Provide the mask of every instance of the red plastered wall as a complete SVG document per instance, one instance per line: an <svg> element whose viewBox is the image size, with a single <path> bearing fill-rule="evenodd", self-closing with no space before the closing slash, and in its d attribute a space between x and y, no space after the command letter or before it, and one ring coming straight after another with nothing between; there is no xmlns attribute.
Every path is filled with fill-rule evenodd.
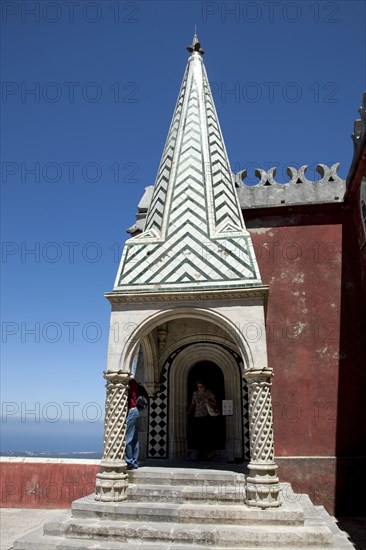
<svg viewBox="0 0 366 550"><path fill-rule="evenodd" d="M287 226L281 226L281 218L272 221L272 227L268 222L266 227L249 228L264 284L270 285L267 316L267 337L269 364L274 371L272 398L274 415L275 451L277 456L334 456L336 451L340 329L342 258L342 225L334 221L327 223L304 224L302 219L286 219Z"/></svg>
<svg viewBox="0 0 366 550"><path fill-rule="evenodd" d="M70 508L72 501L95 492L95 480L100 468L97 464L52 463L24 462L0 462L0 497L1 507L36 508Z"/></svg>

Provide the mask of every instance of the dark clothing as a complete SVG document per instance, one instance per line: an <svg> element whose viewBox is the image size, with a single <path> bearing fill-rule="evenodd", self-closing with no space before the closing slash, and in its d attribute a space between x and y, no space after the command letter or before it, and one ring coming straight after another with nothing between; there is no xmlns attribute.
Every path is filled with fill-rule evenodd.
<svg viewBox="0 0 366 550"><path fill-rule="evenodd" d="M204 416L200 417L193 417L193 437L194 445L198 452L197 459L201 460L205 459L208 452L212 450L213 446L215 419L216 418L208 416Z"/></svg>
<svg viewBox="0 0 366 550"><path fill-rule="evenodd" d="M213 393L209 390L205 390L205 394L202 394L198 391L194 391L192 399L192 406L194 406L194 417L205 417L209 416L208 409L207 411L207 406L208 400L211 404L215 404L215 407L217 407L216 403L216 399Z"/></svg>
<svg viewBox="0 0 366 550"><path fill-rule="evenodd" d="M191 426L192 426L193 435L192 439L193 447L198 450L197 459L200 460L204 460L208 458L208 454L213 448L213 441L215 441L215 431L218 419L210 415L207 408L207 403L215 410L217 410L217 402L215 396L212 391L206 389L203 393L196 391L193 394L191 406L191 413L194 409L194 415Z"/></svg>
<svg viewBox="0 0 366 550"><path fill-rule="evenodd" d="M134 407L136 407L136 401L138 397L138 384L135 379L132 378L129 382L128 401L128 410L129 410Z"/></svg>
<svg viewBox="0 0 366 550"><path fill-rule="evenodd" d="M128 469L133 469L138 468L139 446L139 423L140 411L144 409L148 406L148 400L140 394L146 392L145 388L141 385L137 383L135 379L131 379L129 382L128 403L128 409L129 409L126 422L126 442L125 459ZM141 393L141 387L145 391Z"/></svg>

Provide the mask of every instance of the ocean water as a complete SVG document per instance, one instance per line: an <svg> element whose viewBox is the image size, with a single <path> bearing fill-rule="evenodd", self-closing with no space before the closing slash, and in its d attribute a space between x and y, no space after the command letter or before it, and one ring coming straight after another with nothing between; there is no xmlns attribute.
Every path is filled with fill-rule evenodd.
<svg viewBox="0 0 366 550"><path fill-rule="evenodd" d="M88 454L90 458L100 458L103 447L103 421L91 422L83 420L76 420L72 422L61 420L57 422L52 422L41 420L37 422L31 419L9 418L0 422L0 453L4 456L64 456L75 457L75 454L87 457Z"/></svg>

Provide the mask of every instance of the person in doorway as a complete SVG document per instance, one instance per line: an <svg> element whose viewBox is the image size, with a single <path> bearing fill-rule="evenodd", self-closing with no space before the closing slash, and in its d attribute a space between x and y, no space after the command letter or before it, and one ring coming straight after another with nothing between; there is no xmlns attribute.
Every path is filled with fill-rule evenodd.
<svg viewBox="0 0 366 550"><path fill-rule="evenodd" d="M214 417L219 415L219 412L216 398L212 391L207 388L205 382L200 379L196 381L197 391L193 391L192 402L188 409L188 414L193 414L193 423L195 447L197 448L197 460L211 460L213 457L212 449L213 443L213 431L215 427L214 421Z"/></svg>
<svg viewBox="0 0 366 550"><path fill-rule="evenodd" d="M127 470L138 469L139 443L138 435L139 433L139 419L141 411L147 407L148 403L146 398L140 395L136 400L135 405L130 408L127 418L126 435L126 440L125 461L127 464Z"/></svg>

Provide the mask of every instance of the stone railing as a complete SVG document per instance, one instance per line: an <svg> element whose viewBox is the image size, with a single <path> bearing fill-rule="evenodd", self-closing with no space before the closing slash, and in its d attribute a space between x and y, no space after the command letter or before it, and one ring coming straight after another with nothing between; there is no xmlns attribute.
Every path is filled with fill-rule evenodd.
<svg viewBox="0 0 366 550"><path fill-rule="evenodd" d="M256 169L255 174L259 181L253 185L246 185L245 180L248 173L244 170L239 172L235 177L240 204L243 209L254 208L265 208L282 206L327 203L342 202L345 190L345 182L337 173L339 162L329 167L324 164L319 164L316 169L322 178L316 181L309 180L306 176L307 164L299 168L291 167L287 167L287 173L290 179L288 182L280 182L276 181L276 166L268 170Z"/></svg>

